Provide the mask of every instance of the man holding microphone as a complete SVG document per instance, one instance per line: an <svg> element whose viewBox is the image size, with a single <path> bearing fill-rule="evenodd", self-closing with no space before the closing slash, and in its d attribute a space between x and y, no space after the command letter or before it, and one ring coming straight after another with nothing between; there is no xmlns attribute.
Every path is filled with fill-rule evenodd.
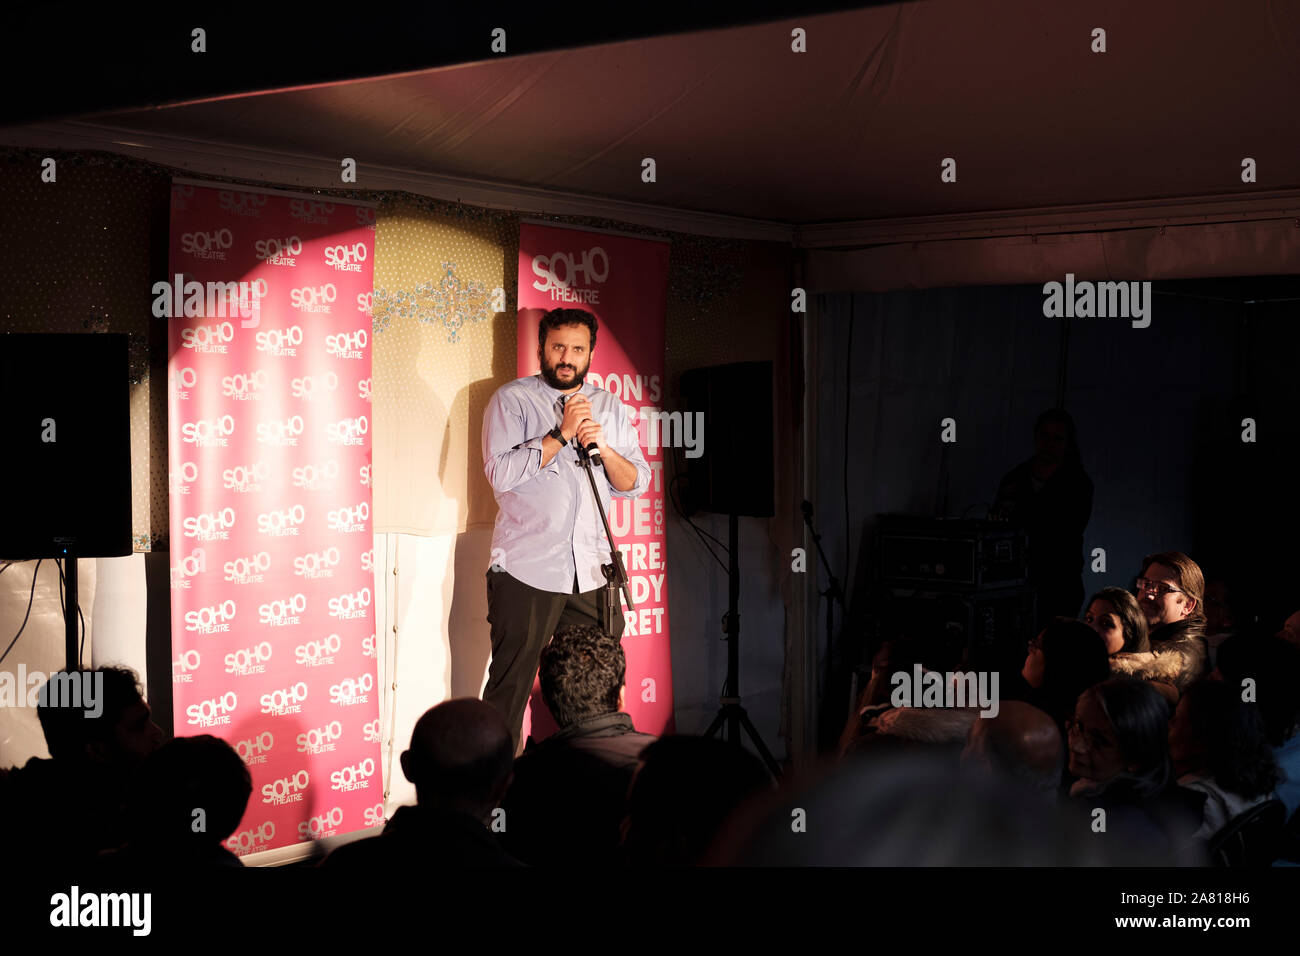
<svg viewBox="0 0 1300 956"><path fill-rule="evenodd" d="M561 623L596 624L620 638L626 625L620 613L613 622L602 621L604 576L600 566L610 562L610 548L579 458L579 446L593 454L592 473L606 511L612 496L636 498L647 490L651 475L632 424L633 410L610 392L584 382L596 344L597 320L586 310L559 308L545 313L538 327L540 374L519 378L497 389L488 404L481 433L485 472L499 506L487 579L488 618L491 628L492 657L483 700L498 707L510 725L517 753L524 712L543 648Z"/></svg>

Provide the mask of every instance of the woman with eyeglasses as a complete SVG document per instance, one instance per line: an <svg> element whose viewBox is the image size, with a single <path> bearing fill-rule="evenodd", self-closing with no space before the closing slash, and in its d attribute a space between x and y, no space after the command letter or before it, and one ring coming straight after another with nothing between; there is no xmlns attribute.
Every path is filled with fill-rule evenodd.
<svg viewBox="0 0 1300 956"><path fill-rule="evenodd" d="M1110 676L1106 646L1097 633L1081 621L1058 616L1030 643L1021 675L1029 689L1018 696L1051 716L1064 736L1065 720L1071 715L1079 693Z"/></svg>
<svg viewBox="0 0 1300 956"><path fill-rule="evenodd" d="M1106 810L1106 833L1125 833L1164 851L1186 847L1201 822L1200 807L1204 796L1176 788L1169 750L1169 706L1165 698L1145 681L1118 675L1083 691L1066 726L1069 774L1077 778L1070 787L1070 796L1088 811Z"/></svg>
<svg viewBox="0 0 1300 956"><path fill-rule="evenodd" d="M1209 668L1209 650L1205 635L1204 594L1204 577L1198 565L1186 555L1179 552L1164 552L1145 557L1140 575L1136 580L1137 603L1147 623L1150 649L1147 653L1124 653L1112 660L1112 667L1116 672L1129 674L1143 679L1168 682L1181 693L1194 682L1207 675Z"/></svg>

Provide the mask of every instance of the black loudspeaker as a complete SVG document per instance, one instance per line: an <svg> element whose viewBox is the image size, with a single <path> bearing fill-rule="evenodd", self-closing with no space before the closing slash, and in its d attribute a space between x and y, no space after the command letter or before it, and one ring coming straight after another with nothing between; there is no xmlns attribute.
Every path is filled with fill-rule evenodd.
<svg viewBox="0 0 1300 956"><path fill-rule="evenodd" d="M14 560L43 558L124 556L132 553L128 337L121 334L84 333L78 334L0 334L0 376L6 404L0 420L0 445L4 450L4 465L0 470L0 497L8 511L0 526L0 556Z"/></svg>
<svg viewBox="0 0 1300 956"><path fill-rule="evenodd" d="M686 415L704 427L697 449L684 448L685 486L681 504L689 514L699 511L769 518L774 515L773 363L769 362L747 362L691 370L681 374L680 389Z"/></svg>

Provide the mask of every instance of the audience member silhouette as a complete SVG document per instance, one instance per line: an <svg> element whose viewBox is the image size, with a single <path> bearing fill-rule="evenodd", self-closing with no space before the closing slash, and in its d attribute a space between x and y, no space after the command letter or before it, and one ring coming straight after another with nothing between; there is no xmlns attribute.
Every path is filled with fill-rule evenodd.
<svg viewBox="0 0 1300 956"><path fill-rule="evenodd" d="M243 866L241 859L222 844L236 831L252 793L252 778L243 761L228 743L212 735L175 738L145 760L127 803L128 842L124 848L104 854L101 861L106 868L125 868L140 872L162 873L211 866Z"/></svg>
<svg viewBox="0 0 1300 956"><path fill-rule="evenodd" d="M1045 712L1027 703L1019 701L1003 701L996 716L976 719L971 726L966 747L962 754L962 767L1000 774L1008 780L1049 801L1056 800L1065 768L1065 749L1057 723Z"/></svg>
<svg viewBox="0 0 1300 956"><path fill-rule="evenodd" d="M1204 592L1205 635L1209 660L1208 668L1213 669L1216 663L1217 651L1220 645L1234 634L1238 626L1238 616L1236 594L1236 589L1224 577L1211 577L1206 580ZM1242 622L1248 621L1250 617L1243 617Z"/></svg>
<svg viewBox="0 0 1300 956"><path fill-rule="evenodd" d="M1065 722L1072 715L1079 693L1111 676L1105 640L1094 630L1079 620L1057 618L1047 626L1029 646L1021 677L1028 688L1012 686L1004 696L1021 699L1045 712L1053 718L1063 739L1066 733Z"/></svg>
<svg viewBox="0 0 1300 956"><path fill-rule="evenodd" d="M458 698L441 703L425 712L414 727L410 747L399 757L404 774L416 787L418 805L399 807L381 835L356 841L335 849L320 865L335 872L373 875L397 866L397 872L413 873L422 869L517 866L522 865L502 848L489 828L493 813L510 782L514 745L509 728L497 708L474 698Z"/></svg>
<svg viewBox="0 0 1300 956"><path fill-rule="evenodd" d="M1082 692L1068 727L1067 747L1070 773L1077 778L1069 791L1072 798L1105 828L1104 833L1134 840L1145 849L1168 854L1189 845L1201 821L1202 796L1175 786L1168 744L1169 707L1165 698L1146 681L1118 675Z"/></svg>
<svg viewBox="0 0 1300 956"><path fill-rule="evenodd" d="M93 861L99 852L117 848L125 842L124 806L133 774L162 743L163 731L153 720L135 672L125 667L108 666L90 670L56 672L39 692L37 713L51 757L35 757L8 775L0 816L14 825L8 849L14 860L29 860L33 865L55 867L82 865ZM52 687L74 680L94 688L94 708L67 705L61 694L50 694Z"/></svg>
<svg viewBox="0 0 1300 956"><path fill-rule="evenodd" d="M892 701L897 686L894 675L903 674L913 681L916 669L945 675L959 671L963 666L963 645L947 638L926 640L900 634L882 642L873 659L872 675L840 737L839 753L864 754L916 748L927 749L936 748L957 761L975 712L948 708L928 710L913 708L895 708Z"/></svg>
<svg viewBox="0 0 1300 956"><path fill-rule="evenodd" d="M665 736L648 745L641 755L641 763L629 791L627 813L623 826L622 859L630 866L696 866L704 857L728 818L750 799L769 793L773 782L762 762L744 749L718 739L688 736Z"/></svg>
<svg viewBox="0 0 1300 956"><path fill-rule="evenodd" d="M1209 670L1209 652L1204 633L1205 617L1203 611L1204 580L1200 567L1182 552L1163 552L1145 557L1137 582L1138 603L1148 623L1150 653L1122 653L1112 659L1112 669L1149 680L1161 680L1171 682L1181 694L1192 683L1207 675Z"/></svg>
<svg viewBox="0 0 1300 956"><path fill-rule="evenodd" d="M1083 600L1083 535L1091 516L1094 487L1082 465L1074 420L1064 409L1056 408L1041 413L1034 426L1034 455L1007 473L999 484L989 516L996 520L1007 520L1027 531L1029 542L1029 581L1037 596L1037 618L1034 630L1041 630L1055 616L1077 617Z"/></svg>
<svg viewBox="0 0 1300 956"><path fill-rule="evenodd" d="M593 625L567 625L559 629L540 655L539 672L543 698L560 730L515 759L513 781L500 807L505 811L506 828L501 837L503 846L524 863L607 867L613 864L618 848L629 786L638 765L638 756L656 737L637 732L624 708L626 659L620 642Z"/></svg>
<svg viewBox="0 0 1300 956"><path fill-rule="evenodd" d="M1089 819L1067 804L1051 802L1002 775L953 766L943 757L914 752L867 760L847 758L834 771L805 786L792 784L758 824L729 831L715 853L719 863L744 866L881 866L971 866L990 867L1053 866L1127 866L1180 863L1184 859L1169 848L1153 850L1119 839L1101 839L1091 830Z"/></svg>
<svg viewBox="0 0 1300 956"><path fill-rule="evenodd" d="M1134 596L1126 590L1116 587L1106 587L1097 592L1089 600L1082 620L1100 634L1106 642L1108 653L1112 656L1121 653L1146 652L1150 650L1146 620Z"/></svg>
<svg viewBox="0 0 1300 956"><path fill-rule="evenodd" d="M1180 786L1205 794L1202 825L1195 836L1208 841L1233 819L1252 807L1272 797L1278 778L1277 763L1268 741L1263 717L1257 705L1242 700L1242 688L1226 682L1204 680L1191 685L1182 696L1169 727L1169 745L1174 771Z"/></svg>
<svg viewBox="0 0 1300 956"><path fill-rule="evenodd" d="M1255 674L1258 705L1279 771L1279 780L1276 787L1276 797L1285 804L1288 818L1295 814L1300 806L1300 647L1277 635L1260 639L1259 666Z"/></svg>

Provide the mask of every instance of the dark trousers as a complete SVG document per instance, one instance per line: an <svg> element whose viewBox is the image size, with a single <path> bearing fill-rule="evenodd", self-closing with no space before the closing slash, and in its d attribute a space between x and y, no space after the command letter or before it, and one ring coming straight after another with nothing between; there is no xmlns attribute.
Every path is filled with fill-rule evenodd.
<svg viewBox="0 0 1300 956"><path fill-rule="evenodd" d="M506 719L518 752L524 712L538 668L540 653L560 625L567 624L588 624L600 626L604 602L603 588L569 594L540 590L523 583L506 572L490 570L486 573L488 607L492 652L488 681L482 699L498 708ZM615 616L612 633L621 638L626 624L620 610Z"/></svg>

